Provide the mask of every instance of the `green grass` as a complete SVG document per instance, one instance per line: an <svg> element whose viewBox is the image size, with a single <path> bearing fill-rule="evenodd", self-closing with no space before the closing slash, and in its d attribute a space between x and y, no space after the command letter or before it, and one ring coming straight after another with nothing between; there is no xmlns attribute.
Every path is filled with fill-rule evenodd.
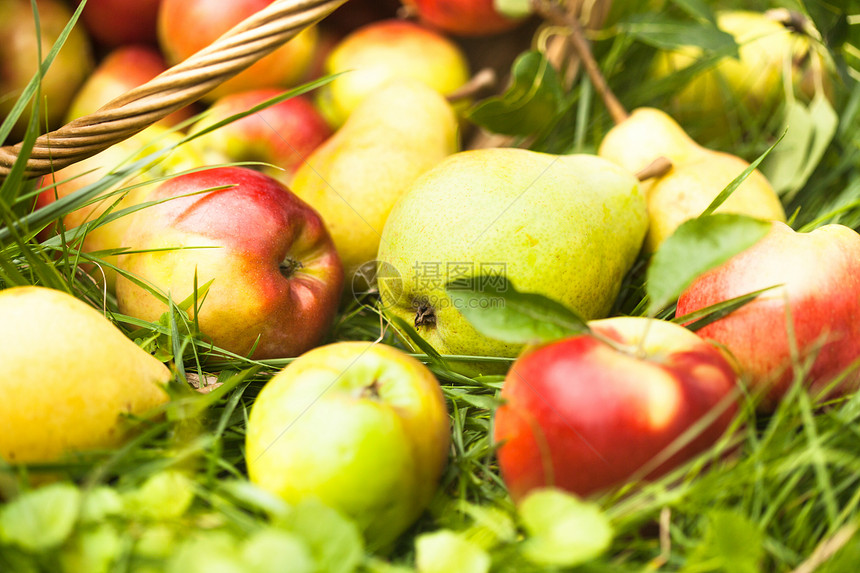
<svg viewBox="0 0 860 573"><path fill-rule="evenodd" d="M269 378L290 360L251 361L206 345L183 310L199 301L177 301L161 323L148 323L120 315L115 303L80 266L94 257L59 239L41 241L35 236L44 227L145 167L145 158L44 212L30 213L35 184L14 171L0 189L0 289L33 283L67 291L99 308L138 343L174 365L173 401L156 417L128 422L140 426L135 438L116 450L86 453L58 464L0 469L0 571L203 571L240 557L252 541L272 551L285 551L291 541L311 550L320 570L410 571L415 567L416 541L441 530L453 531L473 549L491 557L494 571L677 571L689 573L719 571L856 571L860 551L860 394L824 403L803 389L804 373L799 367L792 391L773 413L760 413L756 396L742 395L740 413L724 439L705 454L655 482L629 484L593 500L614 531L610 547L581 564L546 565L529 560L529 544L546 541L509 499L495 462L491 428L502 376L472 379L452 372L448 365L465 357L440 357L407 349L395 333L404 328L382 317L372 296L344 302L328 340L375 340L401 347L428 364L441 382L451 415L452 444L449 462L436 498L427 513L388 551L371 553L362 547L350 522L318 506L290 508L248 484L243 453L245 428L252 401ZM808 180L784 202L796 228L836 221L860 229L860 71L851 69L841 57L841 31L824 29L839 70L834 106L840 123ZM603 32L594 48L613 88L626 106L665 106L683 78L676 76L654 87L642 74L655 49L625 33L623 20ZM579 81L560 103L557 117L531 141L546 152L593 151L610 122L587 81ZM780 122L763 117L758 129L742 133L732 129L706 144L754 160L780 136ZM645 314L644 280L648 262L643 256L629 273L613 314ZM73 479L74 487L31 488L30 481L45 472ZM221 384L208 394L189 390L188 380L205 379ZM665 14L682 21L691 20L680 7L694 2L671 2ZM37 133L34 120L25 140L25 149ZM285 553L285 563L299 563L297 556ZM265 535L273 535L278 544L265 546ZM829 22L818 6L809 10ZM584 532L566 531L569 540Z"/></svg>

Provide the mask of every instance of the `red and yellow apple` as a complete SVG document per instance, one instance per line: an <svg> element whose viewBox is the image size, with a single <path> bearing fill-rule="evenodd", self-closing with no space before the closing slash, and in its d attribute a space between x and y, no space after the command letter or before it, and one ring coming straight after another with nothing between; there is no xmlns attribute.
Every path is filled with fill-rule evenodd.
<svg viewBox="0 0 860 573"><path fill-rule="evenodd" d="M162 0L158 22L159 45L169 64L174 65L209 45L236 25L271 4L273 0L233 0L229 2L218 0ZM210 101L230 93L266 87L288 87L296 84L302 79L313 58L318 32L316 26L311 26L271 53L255 62L248 68L213 89L206 97Z"/></svg>
<svg viewBox="0 0 860 573"><path fill-rule="evenodd" d="M246 459L250 481L294 504L312 496L352 517L364 532L370 547L387 546L417 519L431 501L447 461L450 438L449 419L440 386L430 370L415 359L390 346L361 342L340 342L315 349L299 357L268 382L255 401L249 417L246 439Z"/></svg>
<svg viewBox="0 0 860 573"><path fill-rule="evenodd" d="M510 18L500 13L495 6L495 0L403 0L403 4L412 9L417 13L421 21L444 32L464 36L486 36L500 33L513 29L522 22L521 18Z"/></svg>
<svg viewBox="0 0 860 573"><path fill-rule="evenodd" d="M341 295L343 272L339 257L319 215L274 178L247 168L221 167L180 175L161 183L148 198L164 201L138 213L125 233L125 245L136 252L119 256L119 267L179 302L193 295L195 282L199 289L211 282L207 293L200 293L199 309L188 310L198 320L201 333L216 346L230 352L259 359L293 357L319 344L331 326ZM167 305L153 294L121 274L117 279L116 294L120 312L155 323L167 309Z"/></svg>
<svg viewBox="0 0 860 573"><path fill-rule="evenodd" d="M736 413L736 374L727 359L715 347L683 327L667 321L638 317L617 317L592 321L588 324L597 336L582 334L529 349L512 364L500 393L504 402L495 415L494 439L500 444L498 458L502 476L514 500L522 500L533 488L556 487L584 496L618 486L633 478L654 478L712 446L726 430ZM689 430L710 416L702 429L683 444L676 442Z"/></svg>
<svg viewBox="0 0 860 573"><path fill-rule="evenodd" d="M860 379L857 363L860 358L860 234L845 226L836 224L825 225L807 233L798 233L785 224L774 222L770 233L757 243L720 266L698 277L679 297L676 313L679 317L730 299L775 286L740 308L698 330L698 334L723 346L733 356L741 373L753 388L766 394L762 406L771 408L789 389L795 377L795 364L801 367L800 372L808 386L815 391L821 390L843 372L847 374L838 387L842 391L856 389Z"/></svg>
<svg viewBox="0 0 860 573"><path fill-rule="evenodd" d="M443 95L447 95L463 85L469 78L469 65L465 54L457 44L443 35L418 24L403 20L389 19L372 23L357 29L339 42L328 56L325 65L325 74L343 74L319 89L317 102L322 113L333 126L341 126L357 106L385 83L394 78L409 78L421 81Z"/></svg>
<svg viewBox="0 0 860 573"><path fill-rule="evenodd" d="M0 5L0 74L0 117L5 119L29 82L39 69L39 49L44 59L73 14L64 2L56 0L38 0L36 6L39 16L41 42L37 42L35 22L30 0L4 0ZM40 126L42 131L59 128L74 95L93 67L93 58L89 39L80 26L75 25L41 82ZM28 117L26 111L11 132L11 137L20 139L23 135Z"/></svg>
<svg viewBox="0 0 860 573"><path fill-rule="evenodd" d="M150 80L167 69L164 59L155 47L144 45L126 45L114 49L107 53L76 93L66 114L66 122L93 113L105 104ZM173 126L191 117L193 111L189 106L172 113L157 123L160 125Z"/></svg>
<svg viewBox="0 0 860 573"><path fill-rule="evenodd" d="M264 172L288 185L296 170L318 146L332 134L331 128L309 99L299 95L220 127L189 142L190 147L200 152L210 164L245 161L257 161L272 164L272 168L262 167ZM280 89L268 88L228 94L215 101L204 116L189 129L190 133L199 132L238 113L244 112L283 93Z"/></svg>
<svg viewBox="0 0 860 573"><path fill-rule="evenodd" d="M92 38L101 45L109 48L123 45L143 43L154 45L157 41L157 19L161 0L86 0L86 4L81 15L83 21Z"/></svg>

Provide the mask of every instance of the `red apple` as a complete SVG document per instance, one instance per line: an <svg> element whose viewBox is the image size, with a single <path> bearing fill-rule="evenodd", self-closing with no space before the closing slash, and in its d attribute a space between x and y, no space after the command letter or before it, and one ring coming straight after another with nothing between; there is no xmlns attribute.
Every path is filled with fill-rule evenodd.
<svg viewBox="0 0 860 573"><path fill-rule="evenodd" d="M201 332L217 346L231 352L260 359L296 356L319 344L330 327L338 305L343 283L343 269L333 244L319 215L275 179L251 169L224 167L180 175L161 184L148 198L165 201L136 215L125 235L125 245L139 252L119 256L119 267L170 294L174 301L182 301L193 294L195 277L199 288L213 281L196 314ZM117 277L116 293L120 312L154 323L168 309L163 302L124 276Z"/></svg>
<svg viewBox="0 0 860 573"><path fill-rule="evenodd" d="M722 435L736 414L736 404L732 397L736 384L736 374L721 352L689 330L670 322L640 317L617 317L589 322L592 329L613 344L591 335L574 336L528 350L515 361L508 373L501 394L504 404L496 411L494 437L500 444L498 459L503 478L514 500L520 500L534 488L554 486L585 496L621 484L634 477L654 478L707 449ZM713 421L669 458L657 461L659 456L708 414L715 414Z"/></svg>
<svg viewBox="0 0 860 573"><path fill-rule="evenodd" d="M159 51L155 47L144 45L125 45L110 51L99 63L74 97L66 116L67 121L93 113L108 102L145 83L167 69L164 59ZM192 111L190 106L176 111L158 122L160 125L173 126L191 117Z"/></svg>
<svg viewBox="0 0 860 573"><path fill-rule="evenodd" d="M40 62L34 17L30 0L4 0L0 5L0 106L0 117L6 118L26 86L39 69ZM93 63L89 39L80 26L75 26L41 82L41 130L55 129L59 127L75 93L92 69ZM41 31L41 56L45 57L73 15L66 4L57 0L37 0ZM25 111L12 133L12 137L21 139L29 116ZM47 114L47 126L43 125Z"/></svg>
<svg viewBox="0 0 860 573"><path fill-rule="evenodd" d="M772 407L788 390L795 376L792 346L796 348L799 363L808 367L803 373L805 382L815 391L820 390L860 358L860 235L850 228L836 224L826 225L808 233L799 233L782 223L773 223L770 233L753 246L695 280L679 297L676 314L682 316L727 300L776 285L782 285L765 293L728 315L696 331L703 337L724 346L733 356L740 370L754 389L766 392L763 407ZM856 389L860 375L855 367L840 385L840 390Z"/></svg>
<svg viewBox="0 0 860 573"><path fill-rule="evenodd" d="M494 4L494 0L403 0L403 4L417 12L420 20L447 33L465 36L485 36L501 33L512 29L522 22L522 19L509 18L499 13Z"/></svg>
<svg viewBox="0 0 860 573"><path fill-rule="evenodd" d="M273 0L233 0L226 2L219 0L162 0L158 24L159 44L169 64L176 64L209 45L240 22L271 4ZM318 32L314 25L301 32L291 40L234 77L222 83L208 94L207 99L212 100L229 93L265 87L288 87L294 85L302 79L313 58Z"/></svg>
<svg viewBox="0 0 860 573"><path fill-rule="evenodd" d="M328 124L309 99L303 96L296 96L232 122L191 141L189 145L207 158L210 164L244 161L259 161L272 164L276 168L266 169L266 173L287 184L295 171L316 148L331 135L332 131ZM283 93L280 89L268 88L226 95L215 101L204 118L190 127L190 132L194 133L236 114L243 112Z"/></svg>
<svg viewBox="0 0 860 573"><path fill-rule="evenodd" d="M86 4L82 13L81 17L92 38L105 47L115 47L128 44L145 43L154 45L157 41L157 19L161 0L86 0Z"/></svg>

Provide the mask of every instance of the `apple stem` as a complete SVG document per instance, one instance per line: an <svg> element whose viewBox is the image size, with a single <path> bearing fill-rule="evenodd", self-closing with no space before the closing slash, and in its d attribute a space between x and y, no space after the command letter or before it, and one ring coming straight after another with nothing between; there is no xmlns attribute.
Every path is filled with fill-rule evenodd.
<svg viewBox="0 0 860 573"><path fill-rule="evenodd" d="M577 54L582 61L586 71L595 89L603 101L615 125L623 123L630 115L609 87L598 65L582 27L577 17L564 11L548 0L532 0L532 6L535 12L556 24L566 27L570 33L570 40Z"/></svg>
<svg viewBox="0 0 860 573"><path fill-rule="evenodd" d="M446 98L450 103L454 103L475 97L481 92L495 86L497 82L497 76L495 71L491 68L483 68L473 76L465 83L454 91L447 95Z"/></svg>
<svg viewBox="0 0 860 573"><path fill-rule="evenodd" d="M287 257L279 266L281 274L286 278L290 278L295 272L297 270L303 267L303 264L299 261L291 257Z"/></svg>
<svg viewBox="0 0 860 573"><path fill-rule="evenodd" d="M657 178L661 177L670 171L673 166L672 161L663 156L659 156L653 161L634 175L641 181L644 181L653 178Z"/></svg>

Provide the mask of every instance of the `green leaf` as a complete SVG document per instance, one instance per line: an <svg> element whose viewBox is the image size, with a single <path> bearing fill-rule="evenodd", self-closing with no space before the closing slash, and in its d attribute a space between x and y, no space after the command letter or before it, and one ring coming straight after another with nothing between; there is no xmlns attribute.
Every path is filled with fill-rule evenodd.
<svg viewBox="0 0 860 573"><path fill-rule="evenodd" d="M26 493L15 499L0 509L0 542L17 545L30 552L39 552L59 546L69 537L73 530L81 504L81 494L77 487L69 483L56 483Z"/></svg>
<svg viewBox="0 0 860 573"><path fill-rule="evenodd" d="M684 20L676 20L663 16L649 14L640 18L635 18L628 22L620 24L621 31L646 44L662 50L672 50L683 47L697 47L709 52L717 52L722 55L730 57L737 54L737 44L733 36L721 30L709 22L701 23L694 23Z"/></svg>
<svg viewBox="0 0 860 573"><path fill-rule="evenodd" d="M183 541L176 552L172 554L164 570L168 573L246 573L236 539L225 531L212 531L200 530L193 532L192 536Z"/></svg>
<svg viewBox="0 0 860 573"><path fill-rule="evenodd" d="M93 528L82 531L72 537L71 542L66 545L60 555L64 571L77 571L91 573L108 573L119 556L123 546L123 542L119 533L111 523L102 523Z"/></svg>
<svg viewBox="0 0 860 573"><path fill-rule="evenodd" d="M538 489L529 494L518 508L519 514L528 535L521 547L522 554L533 563L545 566L571 567L593 559L604 553L609 547L613 534L609 521L598 505L581 501L572 495L557 489Z"/></svg>
<svg viewBox="0 0 860 573"><path fill-rule="evenodd" d="M140 488L128 493L123 496L124 506L129 513L136 516L152 519L168 519L182 516L190 506L195 496L191 480L181 473L174 470L165 470L148 478Z"/></svg>
<svg viewBox="0 0 860 573"><path fill-rule="evenodd" d="M314 499L308 499L297 504L286 518L278 520L277 524L296 534L308 545L320 571L331 573L352 573L364 557L364 546L362 537L356 524L345 517L335 510Z"/></svg>
<svg viewBox="0 0 860 573"><path fill-rule="evenodd" d="M833 139L839 124L839 118L827 99L823 94L817 93L808 107L795 100L786 102L786 114L783 124L783 129L786 135L780 147L774 151L762 166L762 170L777 193L784 196L785 201L790 201L807 182Z"/></svg>
<svg viewBox="0 0 860 573"><path fill-rule="evenodd" d="M546 342L567 336L584 333L589 330L585 321L572 310L558 302L539 294L518 292L508 280L497 287L481 286L497 284L499 278L495 277L491 280L480 277L469 279L459 279L446 285L446 290L451 302L480 334L508 343L525 344Z"/></svg>
<svg viewBox="0 0 860 573"><path fill-rule="evenodd" d="M486 573L490 570L491 560L489 554L482 548L469 540L462 534L449 530L440 530L420 535L415 539L416 557L416 565L419 573Z"/></svg>
<svg viewBox="0 0 860 573"><path fill-rule="evenodd" d="M249 573L313 573L318 570L308 547L298 535L276 528L269 527L256 532L243 543L241 551L243 568Z"/></svg>
<svg viewBox="0 0 860 573"><path fill-rule="evenodd" d="M758 573L761 569L761 562L764 555L764 536L757 526L742 514L729 510L715 510L707 515L707 527L701 542L693 551L684 570L695 571L721 571L727 573ZM707 569L699 568L707 563Z"/></svg>
<svg viewBox="0 0 860 573"><path fill-rule="evenodd" d="M499 96L486 98L468 111L466 115L469 120L494 133L510 135L528 135L540 132L548 128L562 111L564 103L564 91L555 70L544 57L540 51L527 51L519 56L513 64L511 84L504 93Z"/></svg>
<svg viewBox="0 0 860 573"><path fill-rule="evenodd" d="M694 18L700 21L709 23L714 26L716 26L716 19L712 9L707 3L702 0L672 0L672 3Z"/></svg>
<svg viewBox="0 0 860 573"><path fill-rule="evenodd" d="M723 213L691 219L679 226L674 233L663 242L653 257L646 274L646 292L649 298L648 315L654 316L675 299L699 275L721 264L733 256L751 246L767 234L771 223L742 215Z"/></svg>

